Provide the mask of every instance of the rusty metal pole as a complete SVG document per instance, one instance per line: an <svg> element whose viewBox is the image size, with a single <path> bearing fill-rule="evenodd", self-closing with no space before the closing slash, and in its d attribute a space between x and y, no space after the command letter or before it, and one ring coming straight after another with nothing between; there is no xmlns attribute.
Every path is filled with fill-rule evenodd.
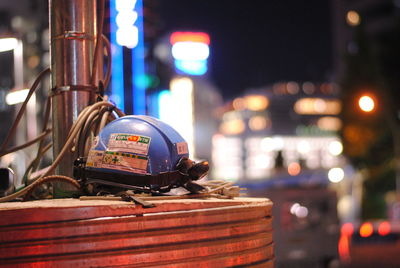
<svg viewBox="0 0 400 268"><path fill-rule="evenodd" d="M70 129L73 123L77 118L81 110L95 101L95 97L96 85L91 85L91 78L96 32L96 0L49 0L51 72L52 108L53 148L54 159L64 145ZM72 176L73 170L73 162L76 158L76 154L68 152L65 156L55 172L62 175ZM71 190L70 186L63 184L56 184L55 195L59 197L63 196L63 192L67 192ZM100 67L96 74L101 75Z"/></svg>

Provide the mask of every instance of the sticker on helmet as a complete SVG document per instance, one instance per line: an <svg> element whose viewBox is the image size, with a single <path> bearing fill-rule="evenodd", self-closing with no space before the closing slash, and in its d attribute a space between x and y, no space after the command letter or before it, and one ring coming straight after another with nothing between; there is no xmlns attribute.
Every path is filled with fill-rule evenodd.
<svg viewBox="0 0 400 268"><path fill-rule="evenodd" d="M147 155L148 153L151 138L149 137L137 135L119 133L115 133L110 135L107 151L119 151L132 153L136 154Z"/></svg>
<svg viewBox="0 0 400 268"><path fill-rule="evenodd" d="M177 152L179 155L182 154L188 154L188 144L185 142L178 142L180 143L176 143Z"/></svg>
<svg viewBox="0 0 400 268"><path fill-rule="evenodd" d="M141 174L145 174L147 170L147 166L148 158L143 156L136 155L131 153L122 152L106 151L102 160L101 167L104 168L112 169L116 170L127 171Z"/></svg>
<svg viewBox="0 0 400 268"><path fill-rule="evenodd" d="M91 150L89 153L86 164L87 167L100 168L104 168L132 172L140 174L146 174L147 168L148 158L144 156L141 156L129 153L121 152L105 151Z"/></svg>
<svg viewBox="0 0 400 268"><path fill-rule="evenodd" d="M90 150L88 156L86 164L86 166L90 167L101 168L102 158L103 160L104 151L94 150Z"/></svg>

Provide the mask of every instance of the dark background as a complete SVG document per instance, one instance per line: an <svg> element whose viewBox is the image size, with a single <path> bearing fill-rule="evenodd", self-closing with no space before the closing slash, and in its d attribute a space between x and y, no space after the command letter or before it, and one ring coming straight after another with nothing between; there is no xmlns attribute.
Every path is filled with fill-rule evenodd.
<svg viewBox="0 0 400 268"><path fill-rule="evenodd" d="M237 95L247 88L264 86L279 81L308 81L327 81L332 73L332 41L330 1L311 0L307 1L295 1L285 0L277 1L255 0L250 1L204 0L193 1L181 0L169 0L160 2L159 9L161 18L163 22L162 29L165 33L176 30L196 30L208 32L211 38L211 77L220 89L224 98L230 98Z"/></svg>

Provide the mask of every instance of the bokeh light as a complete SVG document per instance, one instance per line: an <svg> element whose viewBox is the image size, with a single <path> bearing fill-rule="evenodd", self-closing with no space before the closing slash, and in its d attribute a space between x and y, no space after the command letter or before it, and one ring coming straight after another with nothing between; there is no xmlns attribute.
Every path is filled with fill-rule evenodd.
<svg viewBox="0 0 400 268"><path fill-rule="evenodd" d="M288 165L288 171L289 175L294 176L298 175L301 171L301 167L299 163L295 162L293 162Z"/></svg>
<svg viewBox="0 0 400 268"><path fill-rule="evenodd" d="M360 96L358 103L361 110L365 112L371 112L373 111L375 107L375 103L372 97L365 95L361 97Z"/></svg>
<svg viewBox="0 0 400 268"><path fill-rule="evenodd" d="M384 221L382 222L381 222L378 228L378 231L379 235L384 236L388 235L391 231L391 226L389 222L385 221Z"/></svg>
<svg viewBox="0 0 400 268"><path fill-rule="evenodd" d="M267 97L260 95L248 95L250 96L246 96L245 99L247 106L248 109L254 111L260 111L264 110L268 107L269 103L269 99Z"/></svg>
<svg viewBox="0 0 400 268"><path fill-rule="evenodd" d="M352 10L347 12L346 19L347 23L351 26L355 26L359 25L361 21L360 16L356 11L355 11Z"/></svg>
<svg viewBox="0 0 400 268"><path fill-rule="evenodd" d="M366 222L362 224L359 231L360 235L360 236L365 238L371 236L373 233L373 226L370 222Z"/></svg>
<svg viewBox="0 0 400 268"><path fill-rule="evenodd" d="M333 168L329 170L328 175L328 179L333 183L337 183L343 180L344 178L344 172L342 168L340 168L336 167L338 168Z"/></svg>
<svg viewBox="0 0 400 268"><path fill-rule="evenodd" d="M341 154L343 150L343 146L341 142L339 141L332 141L329 145L328 149L331 154L335 156L337 156Z"/></svg>
<svg viewBox="0 0 400 268"><path fill-rule="evenodd" d="M354 230L353 224L351 223L346 223L342 225L341 230L341 234L344 235L351 236L353 234Z"/></svg>
<svg viewBox="0 0 400 268"><path fill-rule="evenodd" d="M264 129L267 128L267 127L269 123L269 119L263 116L254 116L250 118L248 123L249 127L252 131L259 131Z"/></svg>

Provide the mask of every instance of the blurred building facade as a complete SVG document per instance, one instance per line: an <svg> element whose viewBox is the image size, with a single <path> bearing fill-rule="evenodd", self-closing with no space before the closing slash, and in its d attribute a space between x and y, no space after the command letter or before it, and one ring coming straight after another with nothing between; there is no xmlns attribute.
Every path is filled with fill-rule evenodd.
<svg viewBox="0 0 400 268"><path fill-rule="evenodd" d="M328 171L332 168L339 167L344 163L341 156L342 148L341 142L336 133L341 127L341 122L338 116L341 110L341 103L338 97L338 86L332 83L292 82L282 82L260 89L248 91L246 95L235 99L219 110L221 121L218 134L213 137L213 177L236 181L257 180L269 180L284 174L295 176L299 175L306 170L317 170L324 169Z"/></svg>

